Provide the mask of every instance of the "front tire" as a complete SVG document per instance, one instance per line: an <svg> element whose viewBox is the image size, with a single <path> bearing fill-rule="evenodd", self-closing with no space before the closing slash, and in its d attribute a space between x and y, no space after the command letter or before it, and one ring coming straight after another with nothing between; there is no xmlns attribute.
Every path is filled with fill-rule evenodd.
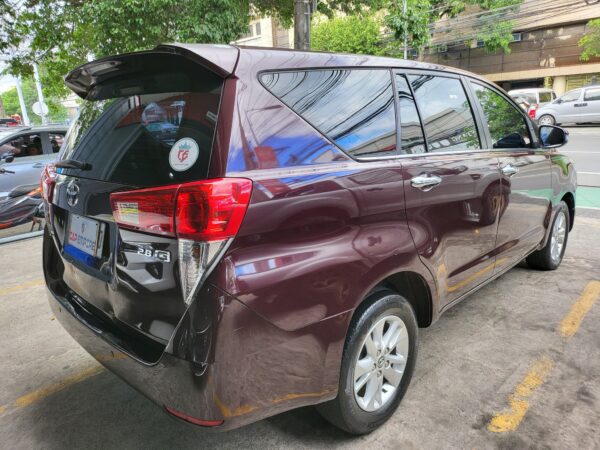
<svg viewBox="0 0 600 450"><path fill-rule="evenodd" d="M347 335L343 356L337 397L333 400L317 406L318 411L331 423L352 434L365 434L374 430L390 418L397 408L409 385L413 372L417 355L418 326L413 309L406 299L391 290L382 290L371 295L357 309Z"/></svg>
<svg viewBox="0 0 600 450"><path fill-rule="evenodd" d="M555 270L560 266L566 249L570 225L570 218L568 208L565 202L561 201L559 205L553 221L549 237L545 247L540 250L533 253L526 258L526 262L530 267L541 270Z"/></svg>
<svg viewBox="0 0 600 450"><path fill-rule="evenodd" d="M538 120L538 124L541 125L555 125L556 123L554 117L548 114L543 114Z"/></svg>

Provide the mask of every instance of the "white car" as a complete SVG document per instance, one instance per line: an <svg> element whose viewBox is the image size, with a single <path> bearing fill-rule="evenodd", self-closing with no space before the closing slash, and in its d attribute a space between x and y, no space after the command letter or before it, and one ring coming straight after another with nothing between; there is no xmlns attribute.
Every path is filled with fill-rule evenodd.
<svg viewBox="0 0 600 450"><path fill-rule="evenodd" d="M536 111L536 119L540 125L551 125L565 123L581 123L600 122L600 85L595 85L571 90L553 102L544 106Z"/></svg>
<svg viewBox="0 0 600 450"><path fill-rule="evenodd" d="M534 119L536 110L541 107L555 100L557 97L556 93L551 89L545 88L527 88L523 89L517 89L508 91L509 95L518 102L526 101L529 105L526 111L531 118Z"/></svg>

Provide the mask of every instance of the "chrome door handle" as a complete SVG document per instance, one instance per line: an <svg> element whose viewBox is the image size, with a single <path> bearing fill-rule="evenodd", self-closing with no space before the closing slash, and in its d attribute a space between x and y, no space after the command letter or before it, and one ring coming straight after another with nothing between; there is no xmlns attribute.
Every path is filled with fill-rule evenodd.
<svg viewBox="0 0 600 450"><path fill-rule="evenodd" d="M501 169L503 174L509 177L510 177L518 173L519 169L511 164L508 164Z"/></svg>
<svg viewBox="0 0 600 450"><path fill-rule="evenodd" d="M416 176L411 179L411 185L416 188L426 192L432 189L438 185L442 182L442 178L436 175L422 174L423 175Z"/></svg>

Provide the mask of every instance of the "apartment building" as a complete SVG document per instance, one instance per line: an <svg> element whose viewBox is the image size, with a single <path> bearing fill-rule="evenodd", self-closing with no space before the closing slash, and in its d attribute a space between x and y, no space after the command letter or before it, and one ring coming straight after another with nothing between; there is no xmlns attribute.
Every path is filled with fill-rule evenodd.
<svg viewBox="0 0 600 450"><path fill-rule="evenodd" d="M241 45L266 47L285 48L293 48L293 29L287 29L281 26L277 19L272 17L265 17L263 18L256 18L250 22L249 28L248 32L233 43Z"/></svg>
<svg viewBox="0 0 600 450"><path fill-rule="evenodd" d="M502 10L486 13L469 11L455 19L445 20L436 23L431 44L422 54L421 60L457 67L483 75L507 89L531 87L551 87L560 95L568 90L592 83L600 83L600 57L584 62L580 60L581 52L578 42L584 34L589 20L600 17L600 0L525 0L517 11ZM498 52L490 55L483 47L483 42L472 38L492 20L512 20L514 24L513 41L510 45L510 53Z"/></svg>

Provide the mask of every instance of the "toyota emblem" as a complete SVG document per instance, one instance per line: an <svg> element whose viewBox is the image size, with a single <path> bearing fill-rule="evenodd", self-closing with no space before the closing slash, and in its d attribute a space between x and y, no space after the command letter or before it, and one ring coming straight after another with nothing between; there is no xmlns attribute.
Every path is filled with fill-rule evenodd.
<svg viewBox="0 0 600 450"><path fill-rule="evenodd" d="M79 188L78 184L76 184L75 180L71 180L67 186L66 192L67 202L69 206L73 207L78 203L79 197Z"/></svg>

